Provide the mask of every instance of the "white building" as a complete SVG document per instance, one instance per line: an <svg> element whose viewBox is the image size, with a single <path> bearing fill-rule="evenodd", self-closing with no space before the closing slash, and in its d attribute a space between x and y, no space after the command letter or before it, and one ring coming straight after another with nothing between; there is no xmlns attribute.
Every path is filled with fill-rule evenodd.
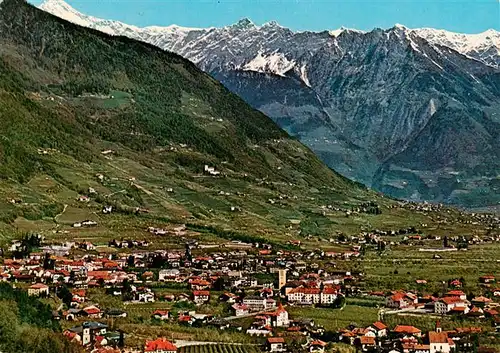
<svg viewBox="0 0 500 353"><path fill-rule="evenodd" d="M448 313L453 310L460 310L463 314L467 314L469 310L468 303L467 301L462 299L458 297L445 297L434 303L434 312L438 314L443 315Z"/></svg>
<svg viewBox="0 0 500 353"><path fill-rule="evenodd" d="M292 289L289 293L287 297L289 302L298 303L298 304L307 305L317 304L321 302L321 290L318 288L311 288L297 287L299 288Z"/></svg>
<svg viewBox="0 0 500 353"><path fill-rule="evenodd" d="M448 337L447 333L443 332L439 326L437 326L435 331L431 331L428 333L429 347L429 353L449 353L455 349L455 343Z"/></svg>
<svg viewBox="0 0 500 353"><path fill-rule="evenodd" d="M248 296L243 299L243 304L247 306L249 310L255 312L266 310L267 308L266 298L258 296Z"/></svg>
<svg viewBox="0 0 500 353"><path fill-rule="evenodd" d="M159 271L159 275L158 280L161 281L175 281L175 280L179 275L180 277L180 271L177 269L164 269Z"/></svg>
<svg viewBox="0 0 500 353"><path fill-rule="evenodd" d="M291 302L303 305L309 305L318 304L329 305L334 303L338 297L338 293L336 289L329 287L325 288L322 290L318 288L310 288L298 287L290 290L287 296L288 301Z"/></svg>

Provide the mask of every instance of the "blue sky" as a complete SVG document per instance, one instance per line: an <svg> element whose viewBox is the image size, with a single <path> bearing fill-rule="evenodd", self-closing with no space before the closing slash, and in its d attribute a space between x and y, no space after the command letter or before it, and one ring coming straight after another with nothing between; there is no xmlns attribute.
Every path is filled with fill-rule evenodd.
<svg viewBox="0 0 500 353"><path fill-rule="evenodd" d="M335 29L341 26L365 30L369 30L376 27L387 28L397 23L403 24L411 28L418 27L432 27L467 33L477 33L492 28L500 31L500 0L373 0L369 1L353 0L66 0L71 6L84 13L99 17L118 20L139 26L176 24L189 27L206 27L215 26L219 27L234 23L245 16L258 24L273 20L278 21L281 25L297 30L312 30ZM43 0L30 0L37 5Z"/></svg>

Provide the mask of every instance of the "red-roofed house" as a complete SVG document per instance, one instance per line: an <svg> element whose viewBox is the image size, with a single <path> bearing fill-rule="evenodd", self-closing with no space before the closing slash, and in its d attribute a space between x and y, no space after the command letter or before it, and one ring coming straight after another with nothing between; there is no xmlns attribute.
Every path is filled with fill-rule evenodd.
<svg viewBox="0 0 500 353"><path fill-rule="evenodd" d="M485 309L484 312L485 313L487 317L495 317L500 315L500 312L498 310L494 309Z"/></svg>
<svg viewBox="0 0 500 353"><path fill-rule="evenodd" d="M196 291L206 290L210 288L211 284L210 282L202 279L194 279L189 282L190 286L192 290L198 290Z"/></svg>
<svg viewBox="0 0 500 353"><path fill-rule="evenodd" d="M386 302L386 306L390 308L402 309L418 303L418 297L411 293L397 292L388 297Z"/></svg>
<svg viewBox="0 0 500 353"><path fill-rule="evenodd" d="M209 302L210 296L210 292L208 291L193 291L193 301L197 304L203 304Z"/></svg>
<svg viewBox="0 0 500 353"><path fill-rule="evenodd" d="M402 344L403 352L406 353L430 353L430 347L429 345L421 344L417 342L407 342Z"/></svg>
<svg viewBox="0 0 500 353"><path fill-rule="evenodd" d="M153 318L159 320L166 320L170 319L170 313L169 311L161 310L157 310L153 312L152 315Z"/></svg>
<svg viewBox="0 0 500 353"><path fill-rule="evenodd" d="M335 288L327 287L322 290L320 297L321 304L325 305L329 305L334 303L336 301L338 294L337 290Z"/></svg>
<svg viewBox="0 0 500 353"><path fill-rule="evenodd" d="M440 328L435 331L431 331L428 333L429 349L430 353L448 353L454 349L455 345L453 341L449 338L447 332L442 332Z"/></svg>
<svg viewBox="0 0 500 353"><path fill-rule="evenodd" d="M471 302L472 304L478 307L484 308L486 305L492 302L492 300L488 298L483 296L479 296L472 299Z"/></svg>
<svg viewBox="0 0 500 353"><path fill-rule="evenodd" d="M460 288L462 287L462 282L460 280L456 279L455 279L451 281L450 282L449 284L451 287Z"/></svg>
<svg viewBox="0 0 500 353"><path fill-rule="evenodd" d="M448 291L445 295L445 297L458 297L462 299L462 300L466 300L467 299L466 295L463 291L459 290L450 290L452 291Z"/></svg>
<svg viewBox="0 0 500 353"><path fill-rule="evenodd" d="M387 334L387 326L383 323L379 321L378 321L374 323L368 328L371 328L375 333L377 337L385 337Z"/></svg>
<svg viewBox="0 0 500 353"><path fill-rule="evenodd" d="M289 302L298 303L298 304L307 305L317 304L321 302L321 289L317 288L312 288L298 287L293 289L288 293L287 298Z"/></svg>
<svg viewBox="0 0 500 353"><path fill-rule="evenodd" d="M83 289L77 289L79 290L74 290L72 293L72 301L77 303L81 303L85 302L86 298L86 291Z"/></svg>
<svg viewBox="0 0 500 353"><path fill-rule="evenodd" d="M63 333L63 334L70 342L77 343L81 343L81 336L76 334L76 333L69 330L65 330Z"/></svg>
<svg viewBox="0 0 500 353"><path fill-rule="evenodd" d="M320 340L315 340L311 342L310 341L308 349L310 353L317 352L321 353L324 352L327 345L326 343Z"/></svg>
<svg viewBox="0 0 500 353"><path fill-rule="evenodd" d="M38 283L33 285L28 288L28 295L31 296L47 296L49 293L49 288L47 285L40 283Z"/></svg>
<svg viewBox="0 0 500 353"><path fill-rule="evenodd" d="M329 305L334 303L337 298L338 294L337 288L327 287L323 289L312 287L314 288L298 287L288 291L287 298L289 302L305 305L320 304Z"/></svg>
<svg viewBox="0 0 500 353"><path fill-rule="evenodd" d="M357 339L357 342L361 348L362 351L366 351L370 348L375 347L376 343L376 341L374 337L366 336L362 336Z"/></svg>
<svg viewBox="0 0 500 353"><path fill-rule="evenodd" d="M234 310L235 316L241 316L249 314L249 309L248 305L236 303L232 305L232 309Z"/></svg>
<svg viewBox="0 0 500 353"><path fill-rule="evenodd" d="M271 326L274 327L285 327L289 325L289 317L288 313L280 303L279 306L276 311L272 312L265 313L264 315L269 316L271 320Z"/></svg>
<svg viewBox="0 0 500 353"><path fill-rule="evenodd" d="M481 276L479 279L480 283L488 284L489 283L494 283L496 280L495 276L491 275L487 275L485 276Z"/></svg>
<svg viewBox="0 0 500 353"><path fill-rule="evenodd" d="M269 337L266 342L266 348L271 352L281 352L286 351L285 343L284 338L280 337Z"/></svg>
<svg viewBox="0 0 500 353"><path fill-rule="evenodd" d="M413 326L401 325L397 325L394 330L395 333L400 334L408 335L410 336L421 337L421 330Z"/></svg>
<svg viewBox="0 0 500 353"><path fill-rule="evenodd" d="M90 318L98 319L102 317L102 311L97 307L93 305L83 309L83 310L88 316Z"/></svg>
<svg viewBox="0 0 500 353"><path fill-rule="evenodd" d="M464 300L459 297L444 297L434 303L434 312L438 314L443 315L448 313L456 308L464 308L465 314L468 312L468 301Z"/></svg>
<svg viewBox="0 0 500 353"><path fill-rule="evenodd" d="M467 316L472 317L477 319L481 319L485 318L484 312L482 308L474 306L474 307L471 308L467 314Z"/></svg>
<svg viewBox="0 0 500 353"><path fill-rule="evenodd" d="M164 338L159 338L159 339L152 341L146 341L146 346L145 344L144 352L152 353L176 353L177 351L177 347L172 343Z"/></svg>

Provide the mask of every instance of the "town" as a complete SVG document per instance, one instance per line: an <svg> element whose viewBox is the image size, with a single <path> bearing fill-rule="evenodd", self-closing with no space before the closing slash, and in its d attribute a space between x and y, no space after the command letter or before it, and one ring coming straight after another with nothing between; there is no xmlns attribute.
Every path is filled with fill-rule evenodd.
<svg viewBox="0 0 500 353"><path fill-rule="evenodd" d="M500 84L500 35L494 29L498 24L499 1L408 1L222 0L128 1L0 0L0 353L483 353L500 353ZM474 35L447 32L456 29L476 31ZM337 24L355 26L361 30L331 27ZM487 19L470 20L476 12ZM412 29L394 23L424 26ZM473 11L477 2L484 11Z"/></svg>
<svg viewBox="0 0 500 353"><path fill-rule="evenodd" d="M415 280L413 289L370 290L366 284L365 275L356 265L370 251L382 252L395 244L376 232L353 237L338 236L337 241L343 244L343 250L333 251L302 249L299 241L291 241L287 248L276 248L271 245L236 241L214 246L191 239L178 249L164 250L151 248L156 237L174 236L183 239L190 231L184 224L167 229L149 227L144 230L144 239L115 239L100 245L87 241L67 241L63 243L48 241L38 234L31 234L13 242L3 253L0 277L5 284L52 305L54 319L60 322L67 339L91 352L192 352L209 347L227 352L325 352L379 352L402 353L495 352L493 348L484 347L482 343L497 340L500 332L500 286L494 273L476 278L477 285L472 286L463 278L451 277L436 284L424 277ZM452 241L463 249L483 241L478 239L428 237L434 246L439 243L443 250L457 250ZM416 242L421 244L425 239L414 230L405 230L401 243ZM349 320L348 308L357 308L356 318L342 326L331 322ZM139 334L133 331L138 326L151 328ZM439 253L427 256L439 262ZM490 238L489 243L494 244L499 238Z"/></svg>

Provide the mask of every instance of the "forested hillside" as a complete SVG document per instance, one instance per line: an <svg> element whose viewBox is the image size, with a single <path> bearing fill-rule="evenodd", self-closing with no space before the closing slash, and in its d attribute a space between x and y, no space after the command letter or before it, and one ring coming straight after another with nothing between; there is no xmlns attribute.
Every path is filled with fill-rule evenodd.
<svg viewBox="0 0 500 353"><path fill-rule="evenodd" d="M380 197L357 184L328 169L309 149L290 137L266 116L254 109L187 60L153 46L122 37L114 37L74 25L37 9L21 0L5 0L0 7L0 78L1 183L3 232L8 235L14 222L20 217L32 220L53 218L62 211L65 203L88 191L89 186L100 187L97 203L115 205L117 210L128 211L138 209L179 221L187 219L194 223L201 221L233 230L279 234L290 219L315 218L320 206L338 204L347 209ZM328 227L332 221L310 222L316 227ZM219 174L208 175L204 166L215 168Z"/></svg>
<svg viewBox="0 0 500 353"><path fill-rule="evenodd" d="M58 323L53 320L50 306L44 304L35 298L29 297L25 291L14 289L8 284L4 283L0 283L0 349L4 352L11 352L42 353L46 352L65 353L81 352L78 348L69 343L60 333L61 329Z"/></svg>

